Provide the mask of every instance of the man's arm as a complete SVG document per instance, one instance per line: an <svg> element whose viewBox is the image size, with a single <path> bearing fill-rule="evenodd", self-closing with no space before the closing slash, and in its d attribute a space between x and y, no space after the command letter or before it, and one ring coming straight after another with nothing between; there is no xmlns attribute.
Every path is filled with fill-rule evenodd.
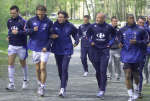
<svg viewBox="0 0 150 101"><path fill-rule="evenodd" d="M74 47L76 47L79 43L79 42L78 29L76 27L72 25L72 33L71 33L74 40L75 40Z"/></svg>

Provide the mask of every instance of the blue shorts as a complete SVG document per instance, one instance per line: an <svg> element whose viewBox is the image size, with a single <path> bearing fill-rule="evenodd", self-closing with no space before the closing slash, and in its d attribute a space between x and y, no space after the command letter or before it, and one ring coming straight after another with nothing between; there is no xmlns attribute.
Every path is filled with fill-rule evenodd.
<svg viewBox="0 0 150 101"><path fill-rule="evenodd" d="M139 71L140 64L138 63L124 63L123 69L131 69L133 71Z"/></svg>

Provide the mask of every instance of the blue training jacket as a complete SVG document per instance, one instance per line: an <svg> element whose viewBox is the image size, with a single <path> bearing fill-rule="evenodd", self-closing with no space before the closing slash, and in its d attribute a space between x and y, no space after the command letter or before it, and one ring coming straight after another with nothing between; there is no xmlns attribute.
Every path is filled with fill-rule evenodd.
<svg viewBox="0 0 150 101"><path fill-rule="evenodd" d="M143 50L143 45L144 47L147 43L147 39L148 39L147 33L146 31L135 24L131 26L126 25L125 27L121 28L121 42L123 45L121 52L121 61L124 63L139 63L143 61L144 54L145 54ZM130 44L130 40L136 40L136 44Z"/></svg>
<svg viewBox="0 0 150 101"><path fill-rule="evenodd" d="M46 15L45 18L42 20L41 20L37 17L39 16L36 16L28 20L27 24L26 25L26 31L29 36L29 39L28 46L30 50L38 52L42 52L40 51L44 48L47 48L49 44L50 40L51 29L53 24L53 23ZM34 27L35 27L38 26L38 31L34 31ZM49 48L48 51L50 50Z"/></svg>
<svg viewBox="0 0 150 101"><path fill-rule="evenodd" d="M149 35L149 39L148 42L150 42L150 26L148 20L144 25L145 30L147 31ZM147 46L147 55L150 55L150 46Z"/></svg>
<svg viewBox="0 0 150 101"><path fill-rule="evenodd" d="M18 17L14 19L15 18L10 18L7 23L8 31L9 44L15 46L22 46L26 47L27 43L27 36L25 34L25 25L26 21L20 16L18 16ZM16 35L12 34L12 30L14 29L18 30L18 33Z"/></svg>
<svg viewBox="0 0 150 101"><path fill-rule="evenodd" d="M110 47L113 43L116 35L115 31L116 32L114 28L110 25L104 22L103 24L99 24L95 23L91 25L87 32L88 34L88 36L90 43L94 42L95 43L95 47L100 48L100 49L103 48L107 48L108 44Z"/></svg>
<svg viewBox="0 0 150 101"><path fill-rule="evenodd" d="M83 24L79 26L79 28L78 32L79 36L81 39L81 48L84 47L90 47L90 43L87 36L87 31L89 28L91 24L89 23L87 24Z"/></svg>
<svg viewBox="0 0 150 101"><path fill-rule="evenodd" d="M76 27L74 25L67 21L65 23L61 24L57 23L59 22L57 20L54 24L52 29L54 34L57 34L59 37L58 38L53 40L52 48L52 52L55 54L60 55L69 55L73 54L73 46L71 36L74 38L75 42L75 43L77 46L79 42L78 31Z"/></svg>

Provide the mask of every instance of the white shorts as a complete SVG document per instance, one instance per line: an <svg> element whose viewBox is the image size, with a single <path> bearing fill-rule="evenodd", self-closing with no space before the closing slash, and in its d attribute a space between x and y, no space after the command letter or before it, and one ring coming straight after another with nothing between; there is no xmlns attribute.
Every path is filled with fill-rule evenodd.
<svg viewBox="0 0 150 101"><path fill-rule="evenodd" d="M47 62L49 57L50 52L37 52L33 51L32 60L33 58L33 63L36 63L34 64L41 62L39 61L43 62Z"/></svg>
<svg viewBox="0 0 150 101"><path fill-rule="evenodd" d="M20 60L25 60L27 56L27 50L22 46L17 46L9 45L8 48L8 56L15 54L17 54Z"/></svg>

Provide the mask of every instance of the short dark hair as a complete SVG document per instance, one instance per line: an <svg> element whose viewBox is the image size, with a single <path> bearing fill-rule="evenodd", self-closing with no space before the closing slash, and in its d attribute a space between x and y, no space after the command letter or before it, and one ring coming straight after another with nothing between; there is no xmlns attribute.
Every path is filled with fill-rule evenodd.
<svg viewBox="0 0 150 101"><path fill-rule="evenodd" d="M134 15L132 14L127 14L126 20L127 19L130 17L133 17L134 19Z"/></svg>
<svg viewBox="0 0 150 101"><path fill-rule="evenodd" d="M112 18L111 16L111 21L114 19L118 19L116 18L118 17L114 16Z"/></svg>
<svg viewBox="0 0 150 101"><path fill-rule="evenodd" d="M145 21L146 21L146 18L143 16L139 16L137 20L141 19Z"/></svg>
<svg viewBox="0 0 150 101"><path fill-rule="evenodd" d="M88 15L84 15L84 18L90 19L90 16Z"/></svg>
<svg viewBox="0 0 150 101"><path fill-rule="evenodd" d="M64 18L69 18L68 13L64 11L60 11L59 10L58 15L60 14L64 15Z"/></svg>
<svg viewBox="0 0 150 101"><path fill-rule="evenodd" d="M17 10L15 11L19 12L19 7L15 5L14 5L10 7L10 10Z"/></svg>
<svg viewBox="0 0 150 101"><path fill-rule="evenodd" d="M44 5L38 5L36 8L36 10L45 11L46 13L47 9Z"/></svg>

